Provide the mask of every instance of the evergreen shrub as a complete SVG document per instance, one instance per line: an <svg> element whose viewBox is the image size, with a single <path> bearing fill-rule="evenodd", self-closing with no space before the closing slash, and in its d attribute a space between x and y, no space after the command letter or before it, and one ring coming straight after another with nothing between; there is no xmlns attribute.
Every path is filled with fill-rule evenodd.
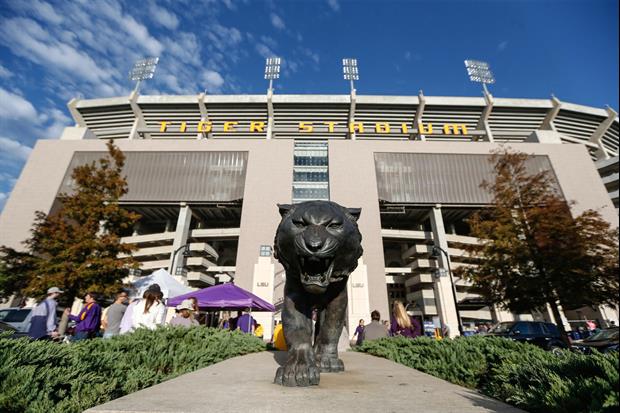
<svg viewBox="0 0 620 413"><path fill-rule="evenodd" d="M265 344L257 337L237 332L208 328L165 327L154 330L141 329L133 333L109 339L97 339L78 342L68 345L45 341L33 341L23 338L18 340L0 337L0 411L7 413L18 412L78 412L127 394L232 357L265 350Z"/></svg>
<svg viewBox="0 0 620 413"><path fill-rule="evenodd" d="M617 412L619 405L619 353L583 355L566 351L558 356L531 345L500 338L486 337L473 337L439 341L428 338L418 338L414 340L402 337L396 337L364 342L357 350L394 361L459 385L465 386L533 413L596 412Z"/></svg>

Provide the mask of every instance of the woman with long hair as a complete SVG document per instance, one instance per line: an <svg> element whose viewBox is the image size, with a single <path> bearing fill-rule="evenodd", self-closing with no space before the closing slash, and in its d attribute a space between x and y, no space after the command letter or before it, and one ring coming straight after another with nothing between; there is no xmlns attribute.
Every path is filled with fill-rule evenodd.
<svg viewBox="0 0 620 413"><path fill-rule="evenodd" d="M415 318L408 315L402 301L396 300L393 304L392 318L390 331L392 336L402 336L412 338L416 338L422 334L420 322Z"/></svg>
<svg viewBox="0 0 620 413"><path fill-rule="evenodd" d="M152 329L156 329L159 325L163 325L166 309L164 305L161 301L161 293L153 289L148 288L143 295L143 299L133 308L133 317L132 321L134 330L141 327Z"/></svg>

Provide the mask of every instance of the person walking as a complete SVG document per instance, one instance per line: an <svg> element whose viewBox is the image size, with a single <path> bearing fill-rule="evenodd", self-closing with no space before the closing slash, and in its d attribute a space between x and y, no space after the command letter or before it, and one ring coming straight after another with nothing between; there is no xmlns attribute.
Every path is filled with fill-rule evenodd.
<svg viewBox="0 0 620 413"><path fill-rule="evenodd" d="M192 313L194 310L193 302L189 299L185 299L180 304L176 306L177 314L170 322L170 326L182 326L187 327L198 326L200 325L197 320L194 319Z"/></svg>
<svg viewBox="0 0 620 413"><path fill-rule="evenodd" d="M381 317L379 311L375 310L371 312L371 323L370 323L364 327L364 340L374 340L389 336L388 335L388 331L385 325L380 321Z"/></svg>
<svg viewBox="0 0 620 413"><path fill-rule="evenodd" d="M121 292L117 293L115 302L107 309L106 317L102 323L105 329L103 337L107 339L120 334L121 322L127 309L128 295L125 291Z"/></svg>
<svg viewBox="0 0 620 413"><path fill-rule="evenodd" d="M353 336L354 340L356 337L356 341L355 345L357 346L361 345L364 339L364 320L360 319Z"/></svg>
<svg viewBox="0 0 620 413"><path fill-rule="evenodd" d="M165 317L166 309L160 298L160 292L155 288L152 289L149 287L144 294L143 299L135 305L133 310L132 325L134 330L138 328L143 327L153 330L162 325Z"/></svg>
<svg viewBox="0 0 620 413"><path fill-rule="evenodd" d="M47 290L47 297L39 303L32 311L30 329L29 327L28 335L33 339L49 339L58 337L56 314L57 302L57 298L64 292L57 287L52 287Z"/></svg>
<svg viewBox="0 0 620 413"><path fill-rule="evenodd" d="M85 304L82 308L78 315L71 315L68 307L65 311L70 320L77 322L73 342L96 337L97 334L100 328L101 316L101 308L97 302L95 293L90 292L85 295L84 300Z"/></svg>
<svg viewBox="0 0 620 413"><path fill-rule="evenodd" d="M402 336L411 338L415 338L422 335L420 322L415 318L408 315L402 302L398 300L395 300L393 306L393 310L391 324L391 329L392 336Z"/></svg>

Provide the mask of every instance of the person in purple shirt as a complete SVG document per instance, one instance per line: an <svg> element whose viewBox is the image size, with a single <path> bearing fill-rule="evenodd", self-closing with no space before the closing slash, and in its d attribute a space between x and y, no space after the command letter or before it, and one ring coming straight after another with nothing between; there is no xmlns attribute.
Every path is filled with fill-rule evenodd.
<svg viewBox="0 0 620 413"><path fill-rule="evenodd" d="M65 311L70 319L77 322L75 333L73 340L76 341L95 337L99 330L101 319L101 308L96 301L96 297L94 293L90 292L85 295L85 304L78 315L71 315L68 308Z"/></svg>
<svg viewBox="0 0 620 413"><path fill-rule="evenodd" d="M392 336L402 336L412 338L418 337L422 335L421 323L414 317L408 315L401 301L395 300L393 306L393 314L390 331Z"/></svg>
<svg viewBox="0 0 620 413"><path fill-rule="evenodd" d="M243 332L246 333L253 333L254 327L255 329L256 322L251 315L246 313L238 317L237 324L237 328Z"/></svg>

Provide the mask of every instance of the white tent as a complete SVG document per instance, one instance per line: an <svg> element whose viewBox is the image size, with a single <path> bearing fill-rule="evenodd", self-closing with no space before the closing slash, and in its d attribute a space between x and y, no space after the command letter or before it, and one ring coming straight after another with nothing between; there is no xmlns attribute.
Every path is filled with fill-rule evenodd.
<svg viewBox="0 0 620 413"><path fill-rule="evenodd" d="M164 298L174 297L180 295L188 293L195 290L182 284L175 279L164 269L159 269L150 275L137 278L132 284L134 290L132 296L136 298L141 298L146 289L153 284L158 284L160 287L163 294Z"/></svg>

